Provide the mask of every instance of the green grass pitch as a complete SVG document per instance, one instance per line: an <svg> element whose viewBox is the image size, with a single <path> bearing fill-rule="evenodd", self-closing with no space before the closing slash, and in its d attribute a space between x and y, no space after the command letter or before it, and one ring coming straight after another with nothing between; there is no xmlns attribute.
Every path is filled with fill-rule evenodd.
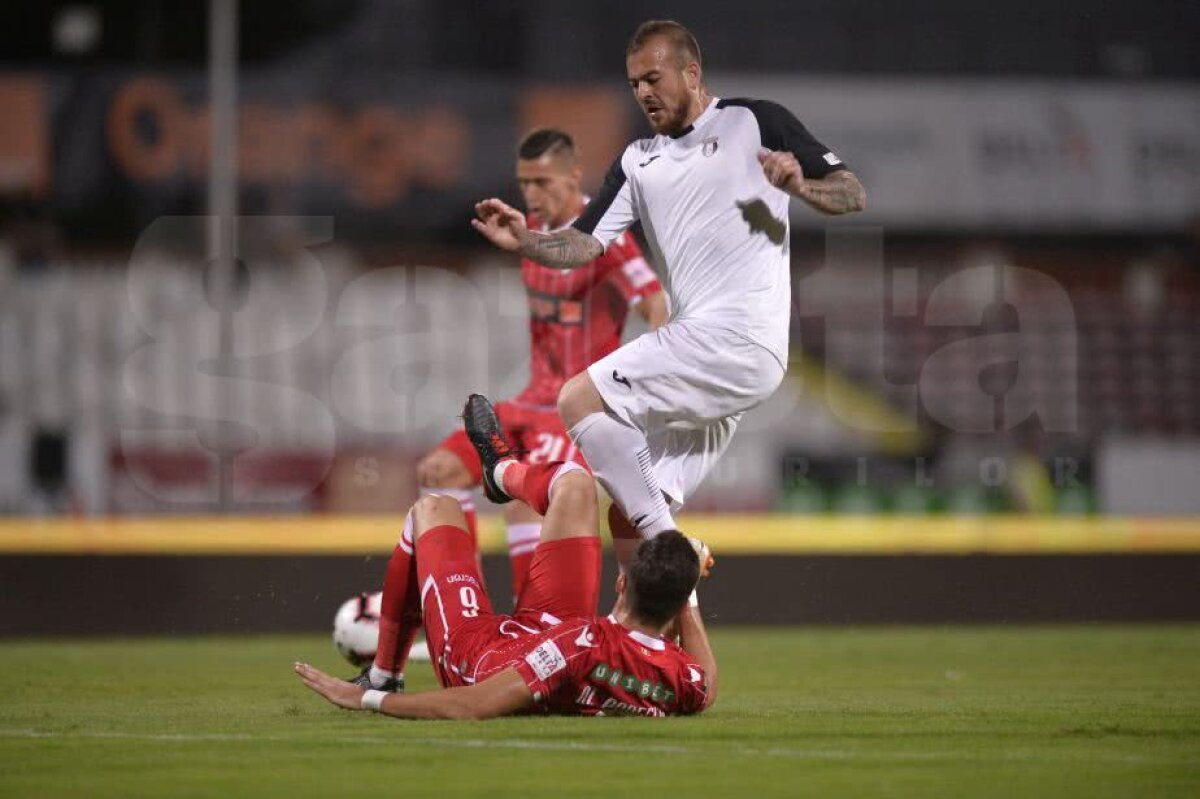
<svg viewBox="0 0 1200 799"><path fill-rule="evenodd" d="M326 636L0 642L0 797L260 797L559 796L768 797L1193 797L1200 796L1200 626L937 627L933 628L716 628L714 640L722 667L721 699L708 715L687 720L526 718L480 723L414 723L337 710L307 692L289 672L297 657L346 674ZM427 664L410 667L412 688L432 686Z"/></svg>

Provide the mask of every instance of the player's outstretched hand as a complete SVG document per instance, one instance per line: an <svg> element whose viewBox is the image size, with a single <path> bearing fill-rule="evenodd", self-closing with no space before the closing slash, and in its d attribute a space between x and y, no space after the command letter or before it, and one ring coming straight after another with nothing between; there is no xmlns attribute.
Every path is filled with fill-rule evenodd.
<svg viewBox="0 0 1200 799"><path fill-rule="evenodd" d="M305 685L334 705L348 709L361 709L362 696L364 692L362 688L324 673L308 664L300 662L296 662L293 667L295 672Z"/></svg>
<svg viewBox="0 0 1200 799"><path fill-rule="evenodd" d="M473 227L499 248L509 251L517 250L527 229L524 214L498 199L490 198L476 204L475 209L477 218L471 221Z"/></svg>
<svg viewBox="0 0 1200 799"><path fill-rule="evenodd" d="M774 151L764 148L759 151L758 158L767 179L773 186L793 194L797 194L804 180L803 171L797 159L791 152L783 151Z"/></svg>

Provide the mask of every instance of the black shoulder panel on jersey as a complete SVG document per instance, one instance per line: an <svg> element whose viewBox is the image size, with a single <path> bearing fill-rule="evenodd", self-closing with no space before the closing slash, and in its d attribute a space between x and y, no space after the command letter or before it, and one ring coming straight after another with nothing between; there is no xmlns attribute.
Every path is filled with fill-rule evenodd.
<svg viewBox="0 0 1200 799"><path fill-rule="evenodd" d="M762 146L772 150L786 150L792 152L800 163L806 177L821 178L833 172L849 168L843 163L830 164L824 156L832 152L817 140L787 108L773 101L742 98L729 98L718 101L718 108L733 107L745 107L753 113L759 125Z"/></svg>
<svg viewBox="0 0 1200 799"><path fill-rule="evenodd" d="M624 152L623 150L610 167L598 192L585 207L573 225L574 228L588 234L593 233L595 229L623 187L627 179L623 170L622 163Z"/></svg>

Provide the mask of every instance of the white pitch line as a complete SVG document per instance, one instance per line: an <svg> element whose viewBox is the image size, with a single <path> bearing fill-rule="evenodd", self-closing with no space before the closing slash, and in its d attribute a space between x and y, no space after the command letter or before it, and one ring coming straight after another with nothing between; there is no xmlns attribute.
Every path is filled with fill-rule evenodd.
<svg viewBox="0 0 1200 799"><path fill-rule="evenodd" d="M258 742L364 744L404 744L441 747L485 749L490 748L508 749L601 751L606 752L646 752L668 754L701 754L707 750L679 746L650 744L643 746L603 743L511 739L505 740L421 738L402 737L390 738L375 736L332 736L328 737L242 734L238 733L167 733L157 734L110 731L43 731L24 729L0 729L0 738L95 739L139 740L170 742Z"/></svg>
<svg viewBox="0 0 1200 799"><path fill-rule="evenodd" d="M784 758L817 761L847 761L856 760L930 762L939 760L1049 762L1067 760L1091 762L1146 763L1179 763L1173 759L1151 759L1140 755L1118 754L1048 756L1045 751L1027 751L972 753L937 751L903 751L885 752L860 750L808 749L777 747L704 747L656 744L625 744L579 741L550 741L523 739L417 738L410 737L350 736L315 737L311 736L258 735L239 733L135 733L115 731L43 731L28 729L0 729L0 739L60 739L127 740L165 742L246 742L364 745L409 745L441 748L563 751L636 754L641 753L706 756L717 754L745 757ZM1186 758L1183 762L1192 763L1194 758Z"/></svg>

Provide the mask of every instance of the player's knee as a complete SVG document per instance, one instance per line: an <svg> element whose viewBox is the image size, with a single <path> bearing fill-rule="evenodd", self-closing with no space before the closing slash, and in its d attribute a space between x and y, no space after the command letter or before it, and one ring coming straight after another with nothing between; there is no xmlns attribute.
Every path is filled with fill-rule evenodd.
<svg viewBox="0 0 1200 799"><path fill-rule="evenodd" d="M589 414L603 410L603 402L591 381L589 374L585 371L576 375L566 382L560 390L557 403L559 414L565 425L569 427L573 426Z"/></svg>
<svg viewBox="0 0 1200 799"><path fill-rule="evenodd" d="M450 496L431 494L427 494L417 499L413 506L414 518L416 525L416 536L419 537L432 528L446 524L461 525L464 515L458 501Z"/></svg>
<svg viewBox="0 0 1200 799"><path fill-rule="evenodd" d="M558 496L558 492L564 492L568 495L595 504L597 500L597 492L594 478L584 468L573 468L557 478L554 488L555 496Z"/></svg>
<svg viewBox="0 0 1200 799"><path fill-rule="evenodd" d="M552 500L555 504L569 505L571 509L585 513L594 514L597 506L598 499L595 481L586 471L580 469L570 471L557 479L554 486Z"/></svg>

